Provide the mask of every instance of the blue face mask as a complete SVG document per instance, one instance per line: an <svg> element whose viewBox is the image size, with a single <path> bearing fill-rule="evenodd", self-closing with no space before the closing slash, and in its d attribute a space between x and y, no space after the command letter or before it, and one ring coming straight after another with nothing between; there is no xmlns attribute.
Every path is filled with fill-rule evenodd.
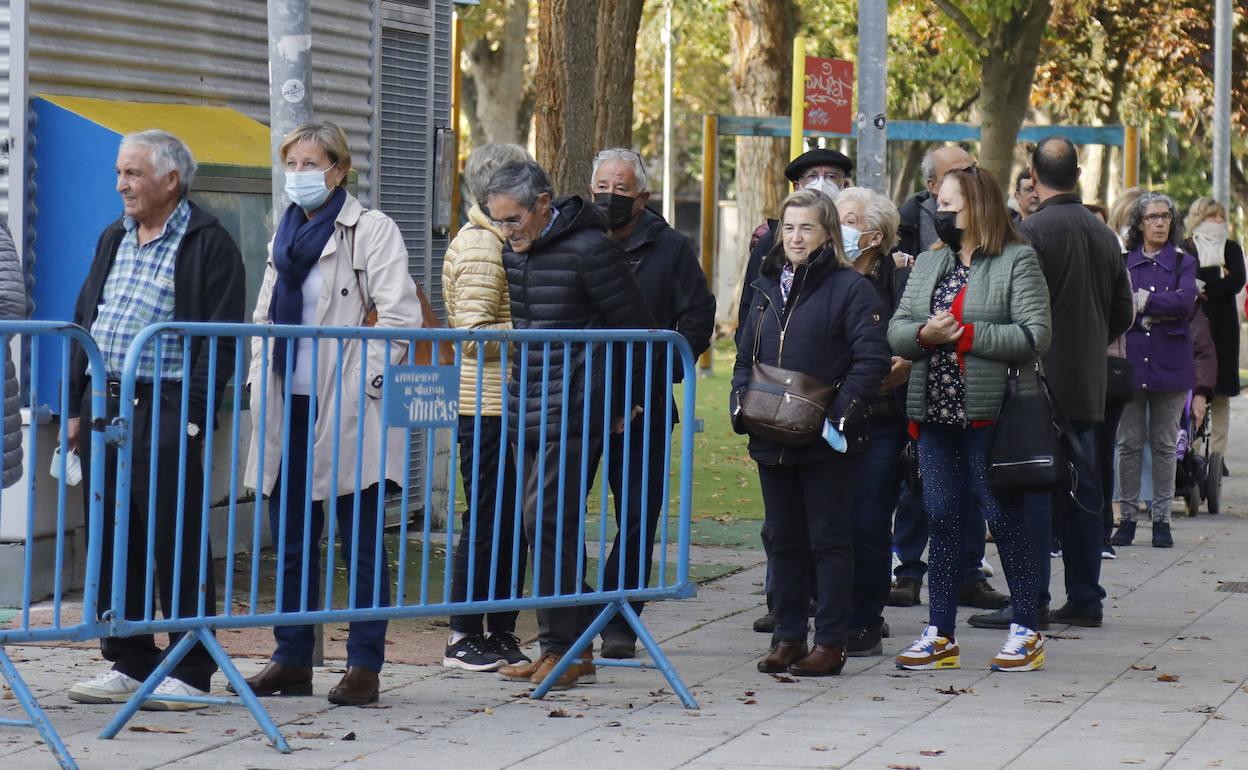
<svg viewBox="0 0 1248 770"><path fill-rule="evenodd" d="M292 202L309 212L319 209L329 197L333 191L326 186L325 173L330 169L322 170L321 169L298 172L285 171L285 192Z"/></svg>
<svg viewBox="0 0 1248 770"><path fill-rule="evenodd" d="M848 260L855 261L862 253L859 244L862 232L848 225L841 225L843 247Z"/></svg>

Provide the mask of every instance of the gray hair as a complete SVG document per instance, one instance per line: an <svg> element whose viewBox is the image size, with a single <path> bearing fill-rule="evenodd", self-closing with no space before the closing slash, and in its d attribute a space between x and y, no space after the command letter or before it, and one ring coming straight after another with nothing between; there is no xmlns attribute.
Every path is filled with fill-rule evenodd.
<svg viewBox="0 0 1248 770"><path fill-rule="evenodd" d="M888 253L896 243L900 217L897 208L888 197L868 188L860 187L848 187L841 190L836 197L836 202L856 202L863 206L865 227L859 228L864 231L873 230L882 233L881 252Z"/></svg>
<svg viewBox="0 0 1248 770"><path fill-rule="evenodd" d="M648 177L639 155L636 151L626 148L609 148L601 151L596 155L592 163L591 186L602 164L606 162L620 160L630 163L633 168L636 179L636 192L640 193L648 191Z"/></svg>
<svg viewBox="0 0 1248 770"><path fill-rule="evenodd" d="M486 197L486 190L494 173L502 166L515 162L523 162L531 160L529 153L518 144L497 143L483 145L472 150L467 158L464 175L470 193L477 205L484 205Z"/></svg>
<svg viewBox="0 0 1248 770"><path fill-rule="evenodd" d="M921 163L921 171L925 180L933 180L936 170L935 152L944 147L942 145L928 151L924 156Z"/></svg>
<svg viewBox="0 0 1248 770"><path fill-rule="evenodd" d="M133 146L144 147L150 151L152 164L158 177L163 177L177 170L179 177L179 197L186 197L197 170L197 165L189 149L183 141L171 133L156 128L124 135L120 147Z"/></svg>
<svg viewBox="0 0 1248 770"><path fill-rule="evenodd" d="M553 196L553 187L547 174L541 166L532 160L507 162L494 173L484 191L484 200L492 196L508 197L524 208L531 208L539 196L545 193Z"/></svg>
<svg viewBox="0 0 1248 770"><path fill-rule="evenodd" d="M1131 208L1128 223L1128 233L1126 239L1126 247L1129 252L1142 247L1144 241L1143 234L1143 219L1149 206L1155 203L1164 203L1167 207L1171 216L1170 228L1167 241L1176 246L1180 243L1181 229L1181 223L1176 205L1172 199L1165 193L1149 191L1141 194Z"/></svg>

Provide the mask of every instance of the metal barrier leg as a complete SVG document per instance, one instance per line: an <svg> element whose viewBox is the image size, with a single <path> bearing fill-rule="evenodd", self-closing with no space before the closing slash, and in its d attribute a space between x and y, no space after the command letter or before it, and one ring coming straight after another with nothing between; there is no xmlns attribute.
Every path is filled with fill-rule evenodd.
<svg viewBox="0 0 1248 770"><path fill-rule="evenodd" d="M546 695L570 665L579 662L582 651L588 648L592 649L593 640L616 614L620 610L615 601L606 605L596 618L566 652L559 662L546 678L529 696L534 699L541 699Z"/></svg>
<svg viewBox="0 0 1248 770"><path fill-rule="evenodd" d="M291 749L273 721L232 661L228 654L213 635L207 629L200 629L196 632L205 647L216 662L236 693L253 716L261 729L280 753L287 754L291 753Z"/></svg>
<svg viewBox="0 0 1248 770"><path fill-rule="evenodd" d="M0 725L7 726L34 727L45 743L51 750L60 766L68 770L76 770L77 766L60 737L18 672L3 646L0 646L0 668L14 695L28 715L29 720L0 719Z"/></svg>
<svg viewBox="0 0 1248 770"><path fill-rule="evenodd" d="M664 675L686 708L696 710L700 708L698 704L686 687L671 663L647 629L636 612L628 602L620 601L618 605L618 610L625 618L644 647L651 657L655 665Z"/></svg>

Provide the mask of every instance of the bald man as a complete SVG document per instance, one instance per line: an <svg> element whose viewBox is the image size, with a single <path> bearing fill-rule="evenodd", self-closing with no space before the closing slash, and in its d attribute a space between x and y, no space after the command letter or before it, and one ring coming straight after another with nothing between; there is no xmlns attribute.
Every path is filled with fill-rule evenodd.
<svg viewBox="0 0 1248 770"><path fill-rule="evenodd" d="M939 239L934 229L934 216L937 208L936 197L945 176L949 171L963 169L975 165L976 161L968 152L957 146L942 146L931 151L926 155L922 163L926 189L916 193L900 208L899 251L916 256L925 251Z"/></svg>

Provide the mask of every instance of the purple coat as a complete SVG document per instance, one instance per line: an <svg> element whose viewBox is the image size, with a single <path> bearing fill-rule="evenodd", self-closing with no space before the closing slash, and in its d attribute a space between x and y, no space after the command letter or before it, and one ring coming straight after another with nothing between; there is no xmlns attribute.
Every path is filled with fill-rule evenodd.
<svg viewBox="0 0 1248 770"><path fill-rule="evenodd" d="M1143 289L1152 292L1142 312L1137 314L1133 325L1126 335L1127 356L1134 366L1137 388L1150 391L1188 391L1195 387L1195 374L1193 344L1188 320L1191 316L1198 294L1195 279L1198 259L1167 243L1155 261L1145 257L1139 248L1127 255L1127 265L1133 292Z"/></svg>

